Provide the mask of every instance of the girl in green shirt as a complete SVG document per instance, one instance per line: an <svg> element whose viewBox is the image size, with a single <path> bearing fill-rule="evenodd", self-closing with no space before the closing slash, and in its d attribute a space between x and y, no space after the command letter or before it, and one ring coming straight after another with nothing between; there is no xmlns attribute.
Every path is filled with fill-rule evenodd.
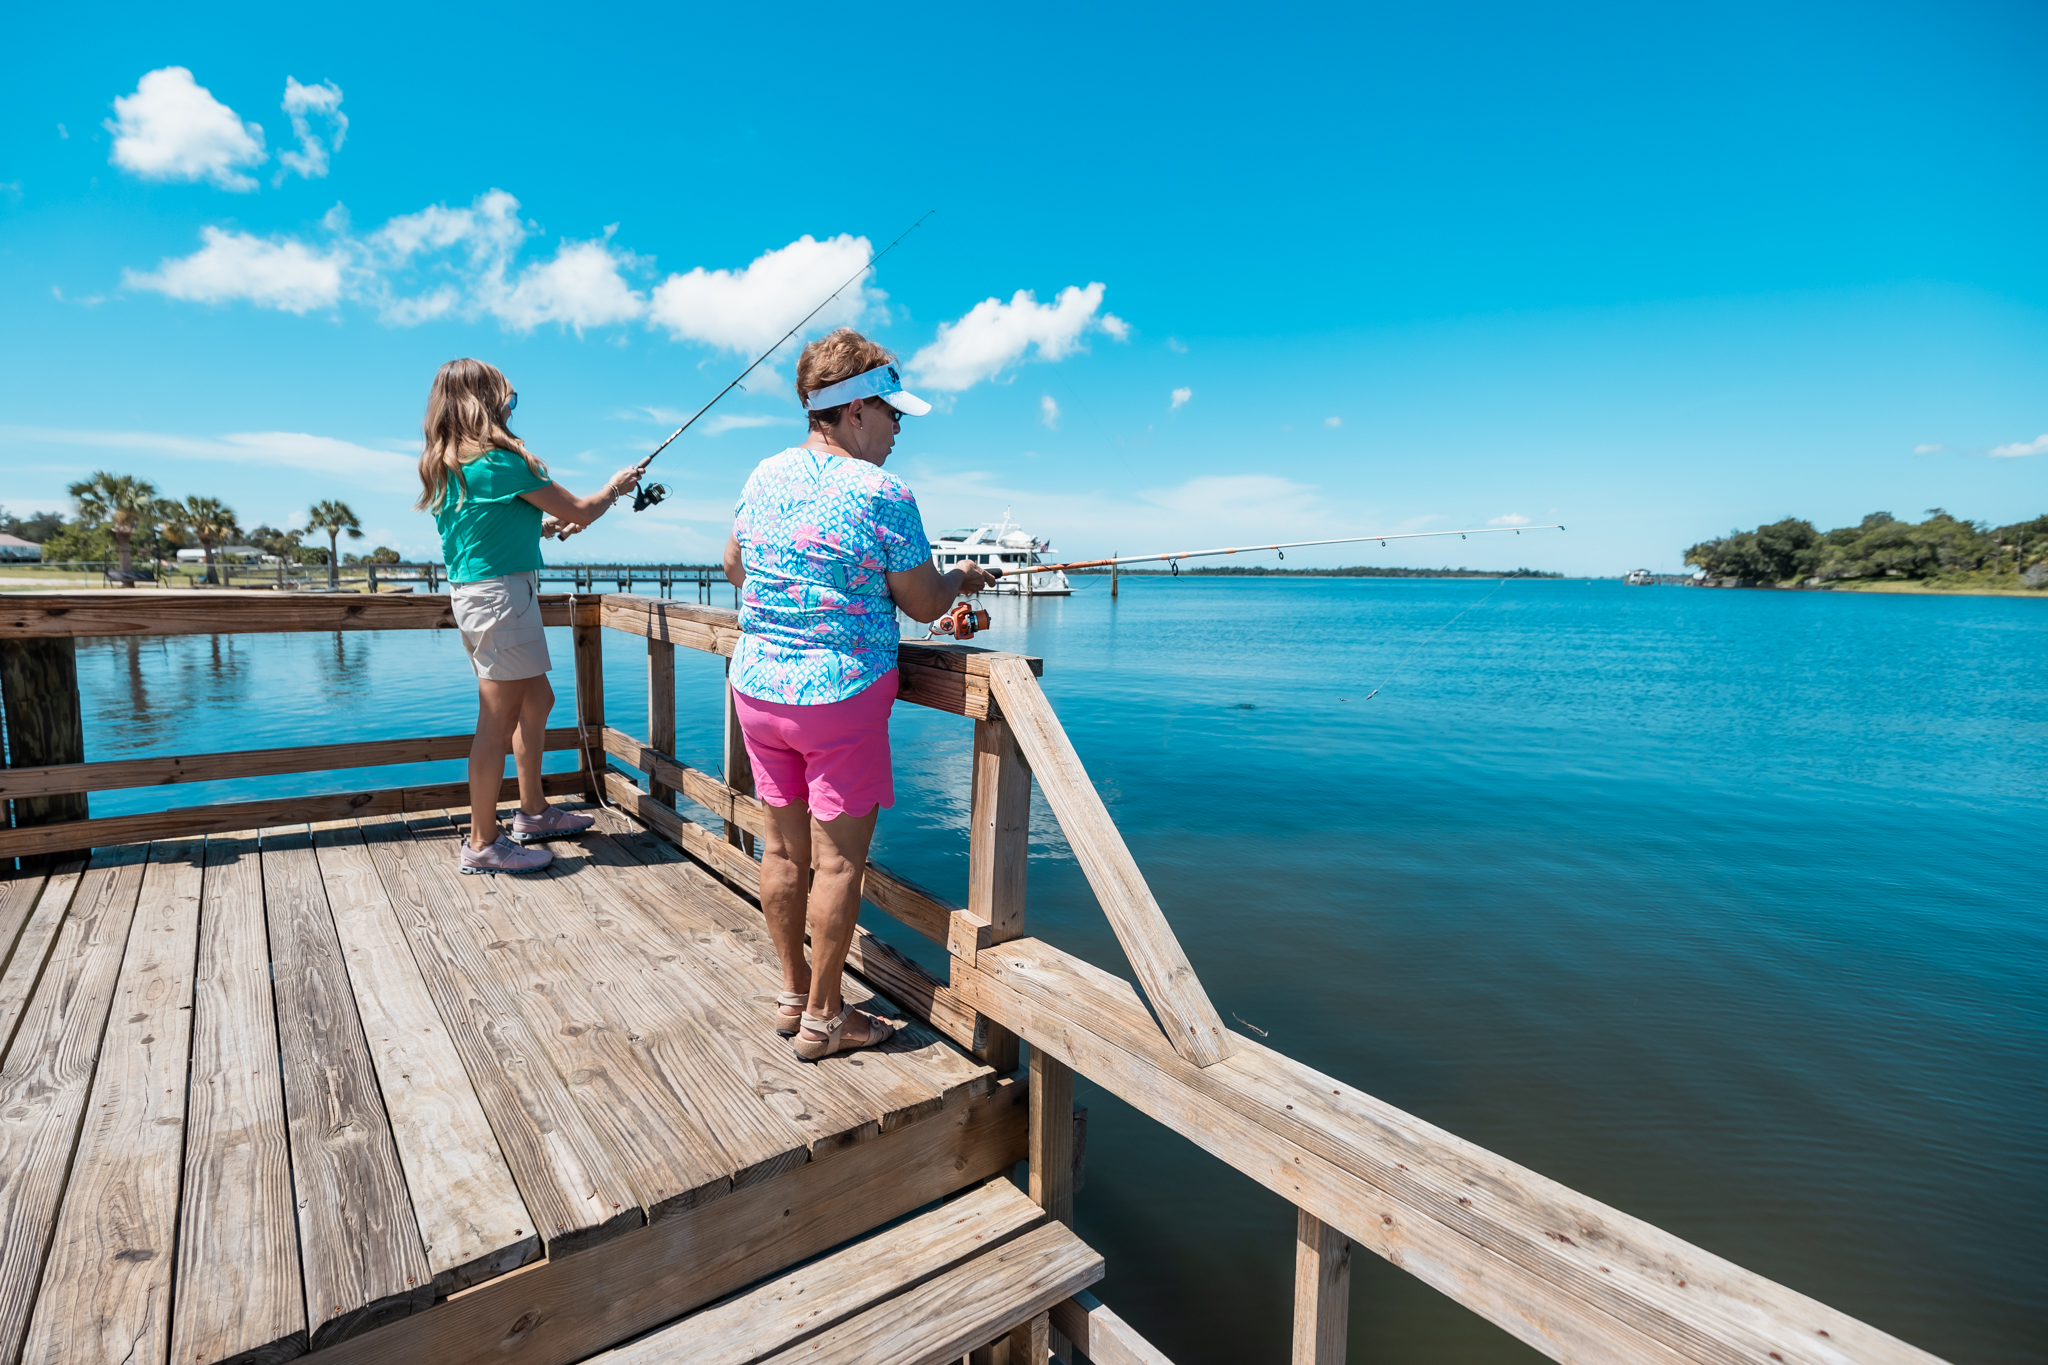
<svg viewBox="0 0 2048 1365"><path fill-rule="evenodd" d="M560 487L508 426L518 395L496 367L466 357L442 365L430 391L420 472L424 490L416 508L431 511L440 532L454 615L479 686L479 719L468 762L472 825L459 857L462 873L529 872L547 866L553 854L530 843L589 829L594 820L547 804L540 778L546 723L555 698L546 676L551 666L538 601L541 538L575 534L600 516L641 477L637 468L622 469L595 498L579 498ZM515 753L520 800L507 840L496 817L506 753Z"/></svg>

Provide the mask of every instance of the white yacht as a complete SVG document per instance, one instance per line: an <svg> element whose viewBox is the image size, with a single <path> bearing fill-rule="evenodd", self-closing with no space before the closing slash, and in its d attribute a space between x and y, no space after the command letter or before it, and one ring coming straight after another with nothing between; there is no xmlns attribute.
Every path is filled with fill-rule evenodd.
<svg viewBox="0 0 2048 1365"><path fill-rule="evenodd" d="M973 527L939 531L931 541L933 562L942 572L968 559L1008 570L1021 566L1046 563L1052 543L1036 539L1009 518L1007 509L1003 520ZM1063 596L1072 594L1072 587L1063 571L1046 573L1008 574L986 591L992 594L1030 596Z"/></svg>

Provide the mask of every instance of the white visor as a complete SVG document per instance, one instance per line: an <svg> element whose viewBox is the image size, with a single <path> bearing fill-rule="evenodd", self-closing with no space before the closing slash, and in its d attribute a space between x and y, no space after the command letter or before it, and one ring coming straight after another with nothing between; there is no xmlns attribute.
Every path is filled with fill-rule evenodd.
<svg viewBox="0 0 2048 1365"><path fill-rule="evenodd" d="M815 391L805 397L804 404L807 410L813 411L835 407L863 398L879 398L901 413L916 416L926 415L932 410L929 403L903 390L897 368L894 364L888 364Z"/></svg>

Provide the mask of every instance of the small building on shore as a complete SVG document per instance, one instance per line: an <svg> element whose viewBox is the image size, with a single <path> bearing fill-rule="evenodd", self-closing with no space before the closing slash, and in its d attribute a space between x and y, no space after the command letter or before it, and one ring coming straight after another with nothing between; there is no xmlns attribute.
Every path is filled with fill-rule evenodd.
<svg viewBox="0 0 2048 1365"><path fill-rule="evenodd" d="M11 562L39 562L42 557L42 545L8 534L0 534L0 561Z"/></svg>

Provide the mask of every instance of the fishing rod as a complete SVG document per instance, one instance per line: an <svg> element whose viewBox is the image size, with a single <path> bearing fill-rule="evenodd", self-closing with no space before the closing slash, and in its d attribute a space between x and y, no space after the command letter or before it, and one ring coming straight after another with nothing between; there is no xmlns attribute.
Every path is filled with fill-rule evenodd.
<svg viewBox="0 0 2048 1365"><path fill-rule="evenodd" d="M1520 533L1524 531L1566 530L1562 524L1515 527L1494 527L1419 533L1393 533L1176 552L1005 568L995 565L982 566L993 579L1008 576L1165 561L1170 563L1178 576L1178 561L1188 558L1276 551L1284 561L1284 549L1376 541L1385 546L1388 541L1456 535L1462 539L1474 534ZM990 619L987 611L962 602L931 626L927 639L946 634L964 640L989 627Z"/></svg>
<svg viewBox="0 0 2048 1365"><path fill-rule="evenodd" d="M837 288L687 420L634 468L643 473L655 458L728 393L738 385L845 290L859 280L883 257L934 213L935 209L928 211L880 250L874 253L860 269ZM668 489L662 484L649 484L635 489L633 509L636 513L661 502L668 494Z"/></svg>
<svg viewBox="0 0 2048 1365"><path fill-rule="evenodd" d="M1475 534L1516 533L1553 529L1564 531L1564 525L1539 525L1520 527L1495 527L1419 533L1395 533L1222 548L1070 562L1048 565L1014 566L1006 569L999 566L984 566L991 576L999 579L1007 575L1041 573L1149 562L1167 561L1174 564L1176 574L1178 561L1186 558L1277 551L1284 561L1284 549L1289 548L1377 541L1384 546L1388 541L1456 535L1462 538Z"/></svg>

